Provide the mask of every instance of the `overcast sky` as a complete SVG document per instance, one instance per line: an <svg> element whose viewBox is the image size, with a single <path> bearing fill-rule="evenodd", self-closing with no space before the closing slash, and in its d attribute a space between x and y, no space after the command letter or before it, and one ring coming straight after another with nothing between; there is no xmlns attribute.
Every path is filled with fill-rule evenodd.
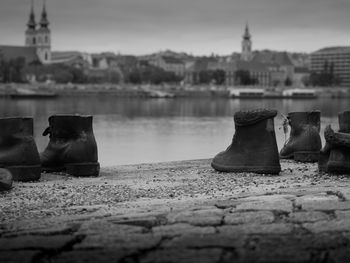
<svg viewBox="0 0 350 263"><path fill-rule="evenodd" d="M310 52L329 45L350 45L350 0L47 0L48 17L51 23L53 50L76 50L92 52L109 51L131 54L145 54L167 49L182 51L199 55L204 54L227 54L240 51L241 39L246 21L249 23L253 40L253 49L268 49ZM0 0L0 44L23 45L25 25L28 19L30 7L30 0ZM34 0L37 21L42 7L42 0Z"/></svg>

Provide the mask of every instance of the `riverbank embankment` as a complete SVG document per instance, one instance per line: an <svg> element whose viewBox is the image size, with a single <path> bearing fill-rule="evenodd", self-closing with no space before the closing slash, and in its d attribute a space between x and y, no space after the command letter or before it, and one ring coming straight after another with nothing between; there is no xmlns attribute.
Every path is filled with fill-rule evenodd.
<svg viewBox="0 0 350 263"><path fill-rule="evenodd" d="M279 176L260 175L248 173L219 173L210 168L210 159L178 162L132 165L102 168L101 176L96 178L75 178L60 174L43 174L40 182L28 183L16 183L12 191L0 195L0 262L7 262L280 262L348 262L350 247L350 178L343 176L335 176L318 173L317 164L305 164L281 160L282 171Z"/></svg>
<svg viewBox="0 0 350 263"><path fill-rule="evenodd" d="M52 92L60 96L92 96L104 95L122 97L158 97L163 98L186 97L229 97L229 89L234 88L240 89L249 88L262 88L260 87L239 86L235 87L204 85L136 85L124 84L120 85L114 84L44 84L38 83L36 84L0 84L0 96L4 97L9 96L14 93L19 89L24 90L28 90L36 92ZM313 87L317 96L322 97L345 98L350 97L350 88L336 87ZM267 91L280 91L292 88L294 87L266 87Z"/></svg>

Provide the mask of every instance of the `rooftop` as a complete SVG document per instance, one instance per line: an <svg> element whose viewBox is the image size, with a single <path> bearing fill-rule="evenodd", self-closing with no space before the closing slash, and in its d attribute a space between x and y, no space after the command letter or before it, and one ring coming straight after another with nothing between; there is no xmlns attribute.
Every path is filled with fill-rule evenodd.
<svg viewBox="0 0 350 263"><path fill-rule="evenodd" d="M332 52L350 52L350 46L335 46L333 47L326 47L319 50L313 53L317 53Z"/></svg>
<svg viewBox="0 0 350 263"><path fill-rule="evenodd" d="M268 65L267 64L256 61L244 61L240 60L238 61L237 62L237 69L240 70L245 70L254 71L258 72L269 71L268 69Z"/></svg>
<svg viewBox="0 0 350 263"><path fill-rule="evenodd" d="M169 56L162 56L163 59L166 63L171 64L183 64L183 61L177 58Z"/></svg>
<svg viewBox="0 0 350 263"><path fill-rule="evenodd" d="M25 59L28 64L36 61L40 61L37 55L36 48L34 47L14 46L12 46L0 45L0 56L1 56L6 60L16 59L17 58L22 57Z"/></svg>
<svg viewBox="0 0 350 263"><path fill-rule="evenodd" d="M287 52L266 52L262 53L258 53L254 56L253 61L254 62L262 63L267 64L276 64L280 66L293 66L293 63Z"/></svg>

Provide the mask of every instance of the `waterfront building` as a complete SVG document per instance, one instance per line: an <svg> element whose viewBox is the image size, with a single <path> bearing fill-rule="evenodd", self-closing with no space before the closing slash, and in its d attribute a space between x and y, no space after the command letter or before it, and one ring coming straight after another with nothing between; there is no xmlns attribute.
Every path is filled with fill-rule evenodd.
<svg viewBox="0 0 350 263"><path fill-rule="evenodd" d="M185 63L181 60L177 58L169 56L160 55L156 55L156 56L149 60L149 64L161 68L166 71L171 72L178 76L183 77L185 76Z"/></svg>
<svg viewBox="0 0 350 263"><path fill-rule="evenodd" d="M184 81L187 83L192 84L196 84L200 83L200 76L201 72L205 72L205 71L218 69L217 64L218 61L213 57L202 57L204 58L200 58L190 61L188 61L185 65L185 72Z"/></svg>
<svg viewBox="0 0 350 263"><path fill-rule="evenodd" d="M39 58L37 54L37 51L35 47L31 47L15 46L0 45L0 60L10 61L11 60L16 59L21 57L21 58L25 59L25 63L28 64L39 62Z"/></svg>
<svg viewBox="0 0 350 263"><path fill-rule="evenodd" d="M4 60L8 61L14 59L21 58L25 58L25 64L31 64L35 62L39 62L43 64L47 64L51 63L51 33L49 27L49 23L47 15L46 6L45 2L43 2L43 6L41 16L39 23L40 27L37 29L37 24L35 18L33 0L32 2L29 17L27 24L27 28L25 32L25 46L0 45L0 60Z"/></svg>
<svg viewBox="0 0 350 263"><path fill-rule="evenodd" d="M25 33L25 47L32 47L36 48L36 51L39 59L42 64L51 64L51 32L49 28L49 22L46 9L46 4L45 0L44 0L43 5L40 22L39 23L39 28L37 28L37 24L35 20L34 8L33 1L32 1L30 14Z"/></svg>
<svg viewBox="0 0 350 263"><path fill-rule="evenodd" d="M296 67L295 70L294 77L294 81L297 86L304 86L305 84L305 82L307 82L310 76L310 71L308 67Z"/></svg>
<svg viewBox="0 0 350 263"><path fill-rule="evenodd" d="M311 72L320 73L324 70L324 67L326 63L329 65L333 65L333 72L340 80L340 85L344 87L350 87L350 46L340 46L338 47L327 47L319 50L311 54L311 64L310 68Z"/></svg>
<svg viewBox="0 0 350 263"><path fill-rule="evenodd" d="M252 60L252 62L265 64L270 70L270 71L275 72L277 71L281 73L282 80L285 81L288 77L291 81L294 79L294 75L295 67L290 57L287 52L265 51L260 51L256 52Z"/></svg>
<svg viewBox="0 0 350 263"><path fill-rule="evenodd" d="M90 54L82 52L76 51L56 51L52 52L51 60L51 64L62 64L85 70L89 68L92 63L92 58Z"/></svg>

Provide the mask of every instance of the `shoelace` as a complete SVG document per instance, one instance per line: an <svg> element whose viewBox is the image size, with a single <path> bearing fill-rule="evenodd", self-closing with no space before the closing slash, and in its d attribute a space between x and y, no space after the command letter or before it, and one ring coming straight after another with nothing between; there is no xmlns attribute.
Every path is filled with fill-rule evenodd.
<svg viewBox="0 0 350 263"><path fill-rule="evenodd" d="M289 129L290 121L287 116L286 116L282 114L281 115L283 119L282 125L284 134L285 136L285 141L284 145L286 145L289 141L289 137L287 140L287 136Z"/></svg>
<svg viewBox="0 0 350 263"><path fill-rule="evenodd" d="M49 127L47 127L44 131L42 135L43 136L48 136L46 135L51 134L51 128Z"/></svg>

